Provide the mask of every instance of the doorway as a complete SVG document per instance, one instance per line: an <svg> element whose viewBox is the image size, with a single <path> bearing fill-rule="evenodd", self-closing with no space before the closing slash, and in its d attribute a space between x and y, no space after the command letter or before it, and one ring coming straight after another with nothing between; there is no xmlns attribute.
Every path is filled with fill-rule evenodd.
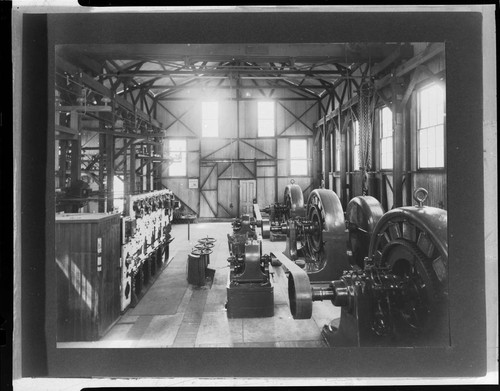
<svg viewBox="0 0 500 391"><path fill-rule="evenodd" d="M245 214L253 215L253 201L256 197L256 180L240 180L240 192L239 203L240 215Z"/></svg>

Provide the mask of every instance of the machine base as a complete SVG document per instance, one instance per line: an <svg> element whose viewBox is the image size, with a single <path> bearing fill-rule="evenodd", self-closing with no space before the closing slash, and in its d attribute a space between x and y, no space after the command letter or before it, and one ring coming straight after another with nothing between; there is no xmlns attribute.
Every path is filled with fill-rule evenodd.
<svg viewBox="0 0 500 391"><path fill-rule="evenodd" d="M287 237L286 234L283 234L270 232L269 237L271 242L278 241L286 241Z"/></svg>
<svg viewBox="0 0 500 391"><path fill-rule="evenodd" d="M273 286L262 286L256 283L249 283L230 286L227 287L227 301L226 306L228 318L257 318L270 317L274 316L274 301Z"/></svg>

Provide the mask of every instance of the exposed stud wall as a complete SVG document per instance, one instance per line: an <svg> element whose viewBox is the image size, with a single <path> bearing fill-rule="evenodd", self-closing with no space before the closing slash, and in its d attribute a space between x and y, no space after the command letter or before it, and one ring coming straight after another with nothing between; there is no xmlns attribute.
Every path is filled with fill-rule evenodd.
<svg viewBox="0 0 500 391"><path fill-rule="evenodd" d="M167 101L158 106L156 119L165 125L167 138L186 138L188 147L188 176L181 178L170 177L167 169L163 170L162 185L169 188L200 217L233 217L238 216L239 180L257 179L257 201L262 207L283 199L284 187L293 179L305 189L311 185L312 164L309 165L309 173L306 177L294 178L290 177L289 150L290 137L308 138L309 158L312 153L312 128L317 116L315 101L276 101L276 135L284 132L282 136L259 138L257 131L257 101L237 101L219 100L219 138L201 138L201 99L194 101ZM200 187L204 183L203 189L189 189L187 178L198 179ZM205 181L213 163L213 159L219 161L218 166L210 175L209 181ZM285 91L276 91L274 97L285 97ZM217 206L217 214L212 213ZM301 117L298 121L294 116Z"/></svg>

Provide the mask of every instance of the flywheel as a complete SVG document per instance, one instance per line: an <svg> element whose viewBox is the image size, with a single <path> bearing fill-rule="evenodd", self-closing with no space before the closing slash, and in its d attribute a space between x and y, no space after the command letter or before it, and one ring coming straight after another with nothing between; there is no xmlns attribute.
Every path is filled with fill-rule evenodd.
<svg viewBox="0 0 500 391"><path fill-rule="evenodd" d="M347 238L345 230L345 223L343 209L339 199L334 191L326 189L317 189L312 191L308 199L307 206L306 219L311 222L314 228L313 233L309 233L303 238L305 251L305 269L312 281L328 281L339 278L344 270L349 268L345 246Z"/></svg>

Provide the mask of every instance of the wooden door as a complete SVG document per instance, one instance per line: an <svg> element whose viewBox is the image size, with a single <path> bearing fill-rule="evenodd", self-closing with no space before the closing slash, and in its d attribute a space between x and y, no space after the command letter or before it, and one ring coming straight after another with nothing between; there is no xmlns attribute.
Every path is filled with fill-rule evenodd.
<svg viewBox="0 0 500 391"><path fill-rule="evenodd" d="M239 200L240 214L246 214L253 215L253 201L256 197L256 180L240 180L240 196Z"/></svg>

